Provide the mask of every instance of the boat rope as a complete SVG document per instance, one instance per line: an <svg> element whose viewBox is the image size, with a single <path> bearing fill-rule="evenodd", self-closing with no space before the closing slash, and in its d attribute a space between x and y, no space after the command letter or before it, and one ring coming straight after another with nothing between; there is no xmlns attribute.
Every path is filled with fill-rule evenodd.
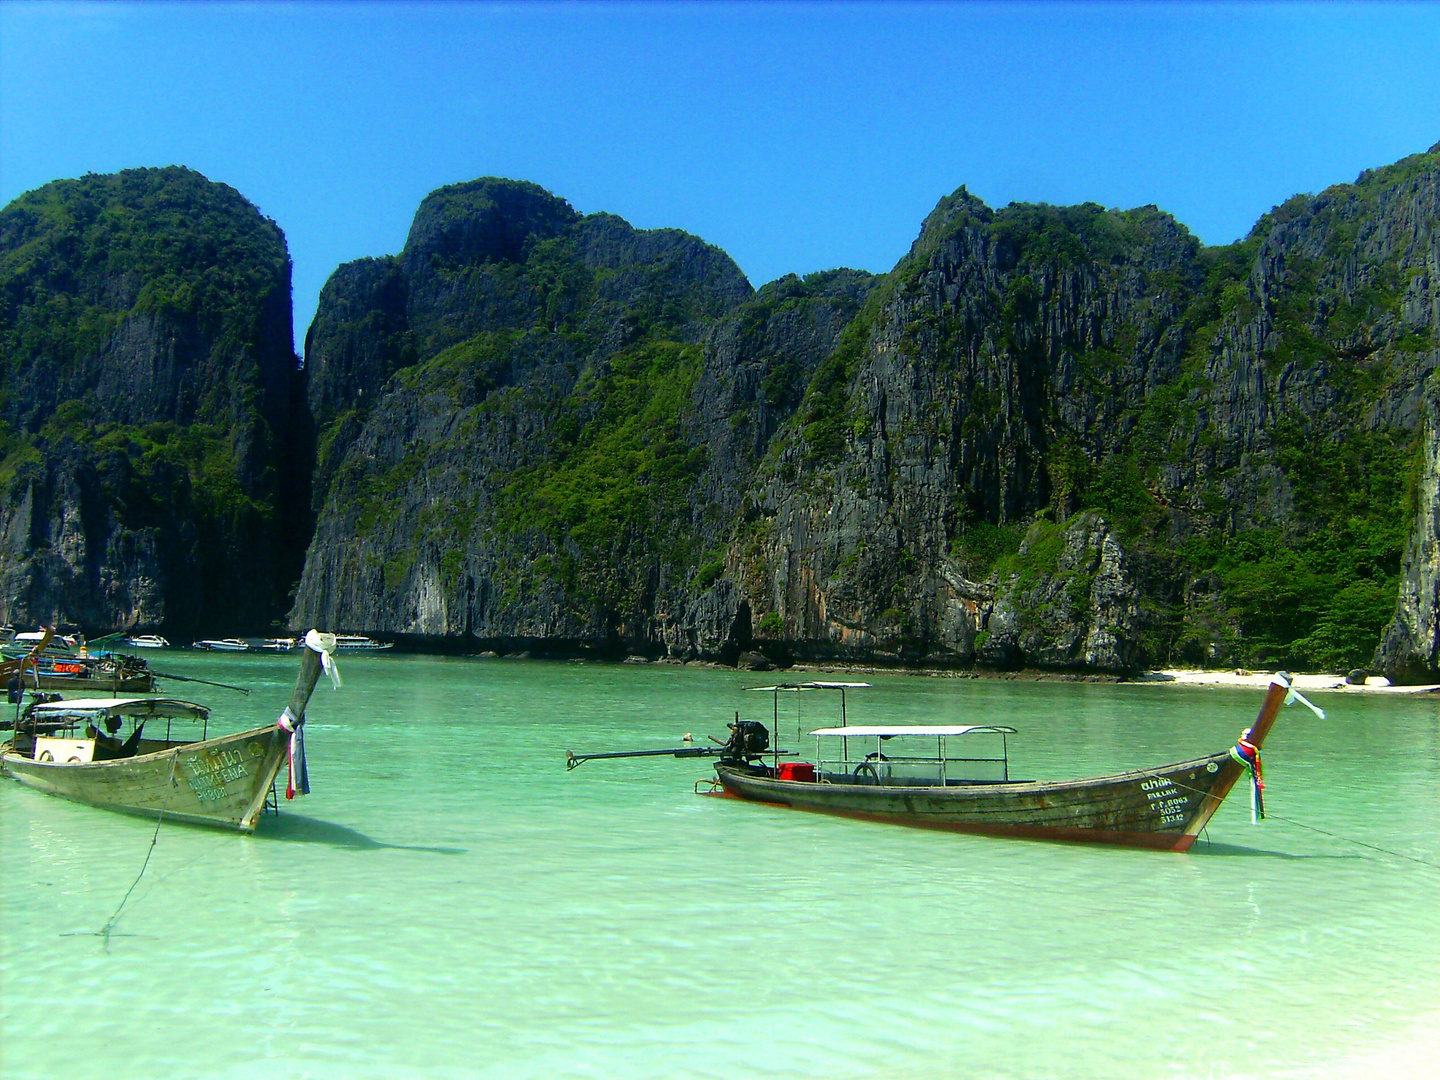
<svg viewBox="0 0 1440 1080"><path fill-rule="evenodd" d="M158 839L158 835L174 784L174 779L179 756L178 750L172 758L170 772L166 786L166 797L158 815L152 839L139 872L122 899L115 911L98 934L104 938L106 951L108 952L111 933L132 893L143 877Z"/></svg>
<svg viewBox="0 0 1440 1080"><path fill-rule="evenodd" d="M1332 832L1291 819L1272 814L1273 819L1322 835L1381 853L1412 862L1440 871L1440 863L1407 854L1340 834Z"/></svg>
<svg viewBox="0 0 1440 1080"><path fill-rule="evenodd" d="M1337 840L1431 868L1440 871L1440 863L1367 842L1342 834L1330 831L1290 818L1279 815L1272 812L1262 816ZM1172 776L1166 776L1175 787L1196 793L1202 796L1214 798L1213 792L1186 784ZM1167 774L1152 770L1140 770L1143 774L1159 777ZM1208 825L1205 831L1208 839Z"/></svg>

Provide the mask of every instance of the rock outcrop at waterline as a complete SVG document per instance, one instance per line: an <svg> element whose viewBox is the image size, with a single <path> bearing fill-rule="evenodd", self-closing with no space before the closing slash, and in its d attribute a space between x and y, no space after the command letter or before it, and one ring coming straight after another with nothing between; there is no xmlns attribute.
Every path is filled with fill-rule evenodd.
<svg viewBox="0 0 1440 1080"><path fill-rule="evenodd" d="M1109 670L1188 659L1343 668L1367 661L1395 609L1409 527L1429 528L1413 509L1426 378L1437 365L1435 231L1440 155L1434 150L1274 209L1237 245L1207 249L1162 211L1015 205L992 210L962 188L936 206L907 257L883 278L846 271L777 281L754 293L724 254L683 233L638 231L608 215L583 216L534 186L487 179L427 198L402 255L342 266L328 287L307 342L311 400L321 424L315 497L320 519L291 618L505 647L726 657L757 647L774 656Z"/></svg>
<svg viewBox="0 0 1440 1080"><path fill-rule="evenodd" d="M291 343L290 265L282 233L234 190L186 169L166 167L56 182L22 196L0 213L0 622L33 623L59 621L89 628L162 627L177 635L204 627L260 633L281 613L310 531L304 512L309 474L305 413L292 408L298 365Z"/></svg>

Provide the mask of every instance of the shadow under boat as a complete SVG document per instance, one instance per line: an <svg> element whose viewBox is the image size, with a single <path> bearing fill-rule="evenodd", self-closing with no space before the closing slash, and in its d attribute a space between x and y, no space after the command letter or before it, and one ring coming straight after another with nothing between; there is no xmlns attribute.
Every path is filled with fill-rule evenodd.
<svg viewBox="0 0 1440 1080"><path fill-rule="evenodd" d="M254 835L258 838L288 842L320 844L351 850L368 850L391 849L427 852L450 855L466 854L467 848L426 845L397 844L377 840L359 831L344 825L287 812L263 818Z"/></svg>
<svg viewBox="0 0 1440 1080"><path fill-rule="evenodd" d="M1198 854L1228 857L1262 857L1280 860L1337 859L1349 860L1364 859L1365 856L1358 854L1301 854L1249 847L1230 843L1208 841L1203 839L1191 849Z"/></svg>

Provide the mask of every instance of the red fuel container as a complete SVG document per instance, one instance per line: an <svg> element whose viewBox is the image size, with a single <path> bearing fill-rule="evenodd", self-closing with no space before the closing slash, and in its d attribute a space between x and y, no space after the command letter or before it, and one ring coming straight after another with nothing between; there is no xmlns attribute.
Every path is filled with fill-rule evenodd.
<svg viewBox="0 0 1440 1080"><path fill-rule="evenodd" d="M813 764L805 762L787 762L779 765L777 779L791 781L814 782L815 777Z"/></svg>

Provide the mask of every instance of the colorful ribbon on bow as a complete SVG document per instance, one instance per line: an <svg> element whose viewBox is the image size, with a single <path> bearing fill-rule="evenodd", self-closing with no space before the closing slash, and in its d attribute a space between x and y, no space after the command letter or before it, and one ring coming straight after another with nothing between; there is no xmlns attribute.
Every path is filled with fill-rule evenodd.
<svg viewBox="0 0 1440 1080"><path fill-rule="evenodd" d="M279 727L291 735L287 752L288 768L286 794L287 800L292 800L297 794L306 795L310 792L305 756L303 729L304 721L303 711L298 719L287 706L278 721ZM338 690L342 684L338 666L333 655L336 648L336 640L334 634L324 634L312 629L305 634L304 645L319 655L322 669L330 678L333 687Z"/></svg>
<svg viewBox="0 0 1440 1080"><path fill-rule="evenodd" d="M278 722L279 726L290 734L288 750L288 773L286 791L286 800L293 800L296 794L307 795L310 791L304 751L303 718L298 720L292 714L287 705Z"/></svg>
<svg viewBox="0 0 1440 1080"><path fill-rule="evenodd" d="M1231 757L1246 769L1251 779L1251 799L1252 825L1265 817L1263 793L1264 789L1262 756L1260 749L1248 740L1252 730L1247 728L1241 735L1236 745L1229 752Z"/></svg>

